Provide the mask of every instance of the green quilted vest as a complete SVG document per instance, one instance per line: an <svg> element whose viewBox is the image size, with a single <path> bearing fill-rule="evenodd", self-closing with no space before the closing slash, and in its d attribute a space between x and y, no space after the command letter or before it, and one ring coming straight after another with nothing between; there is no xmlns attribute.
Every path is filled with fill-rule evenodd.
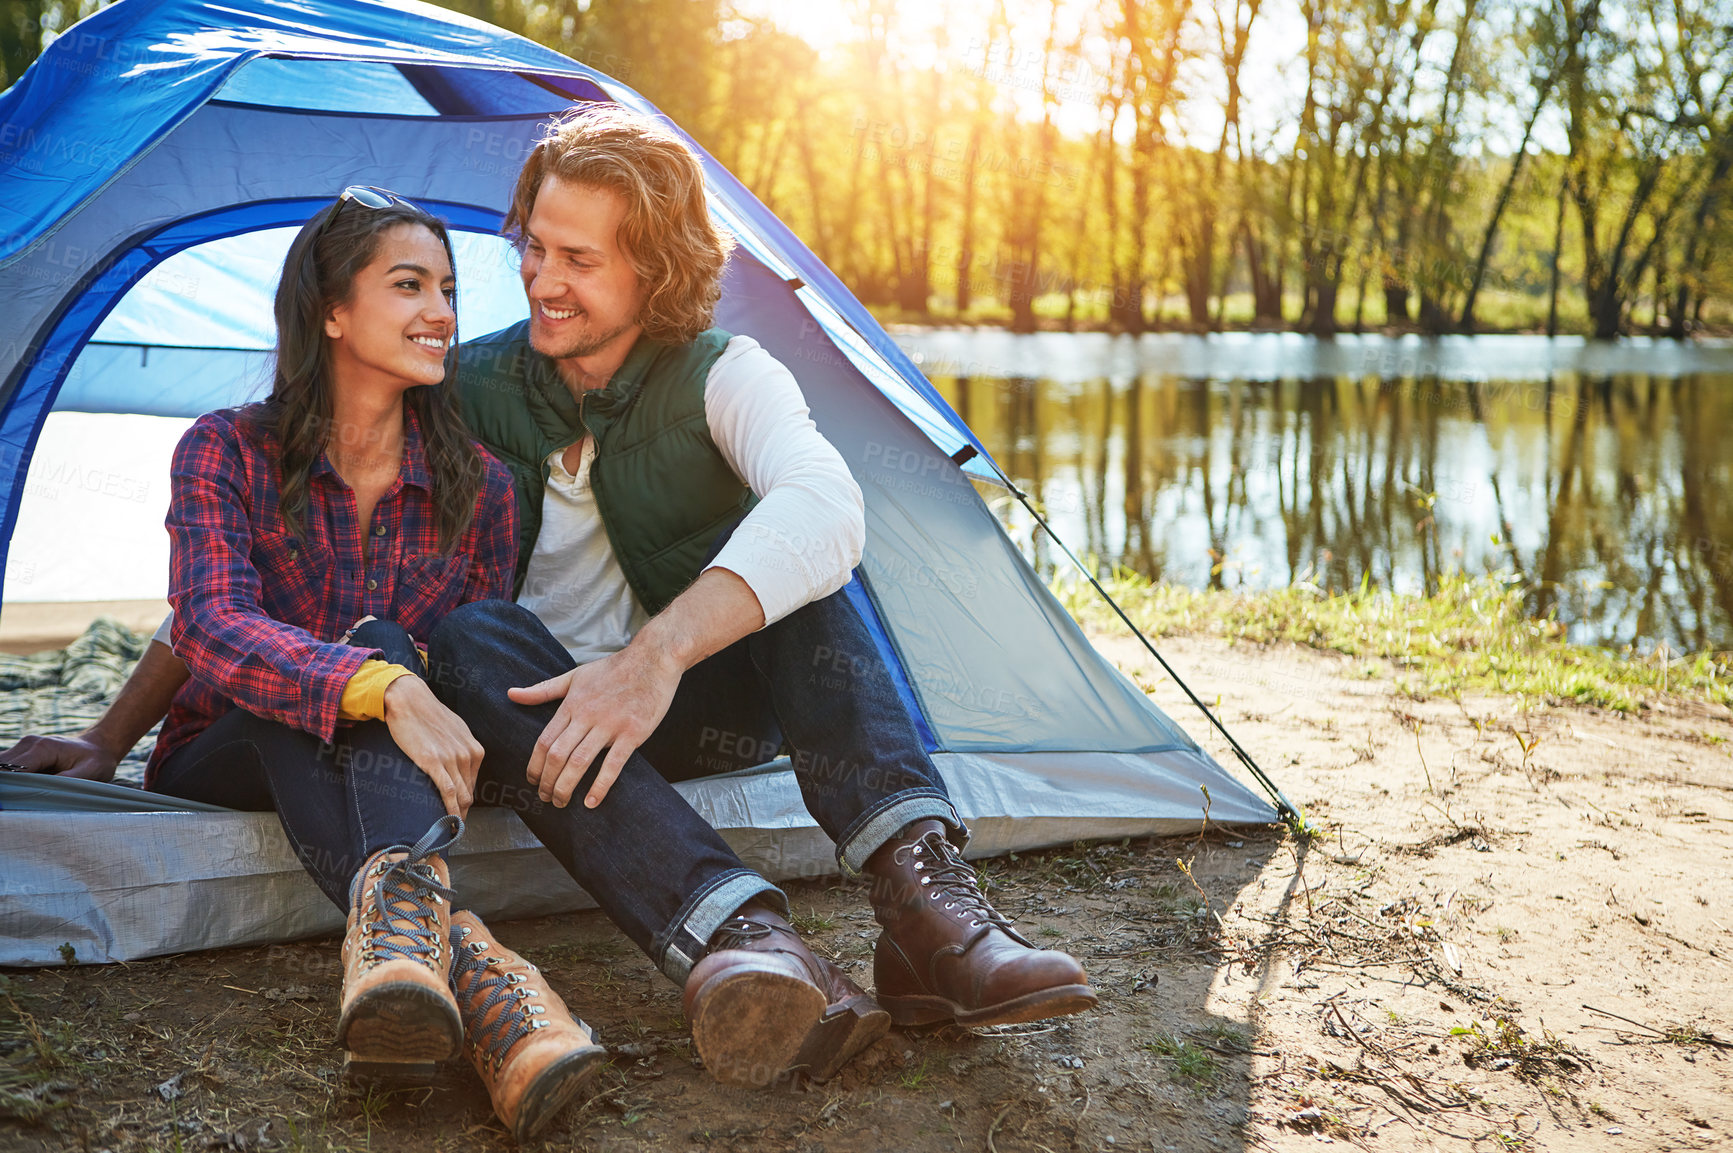
<svg viewBox="0 0 1733 1153"><path fill-rule="evenodd" d="M614 553L635 596L650 615L659 612L698 576L719 535L754 505L756 498L728 465L711 437L703 407L708 373L731 337L714 327L687 344L672 347L641 336L609 384L574 401L550 359L529 348L528 320L460 346L458 386L470 431L512 472L517 500L519 544L513 595L520 591L540 528L549 454L573 443L585 432L596 440L589 482Z"/></svg>

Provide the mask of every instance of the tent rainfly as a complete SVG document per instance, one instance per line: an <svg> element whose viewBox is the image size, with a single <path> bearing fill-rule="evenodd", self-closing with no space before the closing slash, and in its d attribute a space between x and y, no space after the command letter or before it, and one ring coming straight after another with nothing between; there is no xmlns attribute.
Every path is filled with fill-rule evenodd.
<svg viewBox="0 0 1733 1153"><path fill-rule="evenodd" d="M272 342L269 300L289 235L346 184L379 184L415 198L449 221L457 234L465 332L476 335L526 314L498 227L519 165L545 116L580 102L612 101L661 117L644 98L611 78L527 40L427 4L362 0L120 0L60 35L0 103L0 452L0 567L15 527L33 449L51 410L190 416L256 395ZM973 856L1084 839L1180 832L1213 822L1273 822L1276 810L1219 765L1094 650L1007 538L971 482L1008 483L973 434L839 280L731 175L701 151L713 217L738 239L717 318L723 328L752 335L797 374L819 426L844 455L867 496L868 545L852 589L974 834ZM274 816L180 804L124 787L0 773L0 965L58 964L68 944L81 961L110 961L333 931L340 921L294 861ZM681 790L751 864L775 879L834 872L832 845L806 814L786 760L680 785ZM485 916L536 915L580 907L588 900L507 811L479 809L454 870Z"/></svg>

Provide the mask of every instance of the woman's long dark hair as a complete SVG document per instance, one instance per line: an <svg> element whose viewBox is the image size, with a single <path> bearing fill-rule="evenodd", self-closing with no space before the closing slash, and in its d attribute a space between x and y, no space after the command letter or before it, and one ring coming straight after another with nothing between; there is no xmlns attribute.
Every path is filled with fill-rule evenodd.
<svg viewBox="0 0 1733 1153"><path fill-rule="evenodd" d="M378 209L339 200L315 215L299 232L289 250L275 297L274 311L278 332L273 390L267 399L249 410L251 422L279 445L281 515L289 532L299 536L307 506L310 472L333 432L332 360L324 323L331 310L348 300L356 274L376 257L380 235L395 225L410 223L428 228L441 242L456 269L448 232L441 220L414 206L397 201ZM450 554L469 527L480 486L482 463L460 414L456 393L456 335L454 330L445 379L438 385L410 387L403 400L418 419L429 469L441 550Z"/></svg>

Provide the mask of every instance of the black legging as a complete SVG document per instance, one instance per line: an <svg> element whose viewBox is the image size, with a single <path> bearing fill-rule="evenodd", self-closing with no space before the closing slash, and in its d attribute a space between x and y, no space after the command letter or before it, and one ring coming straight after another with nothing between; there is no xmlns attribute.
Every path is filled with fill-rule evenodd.
<svg viewBox="0 0 1733 1153"><path fill-rule="evenodd" d="M415 843L446 811L436 785L399 748L382 719L339 727L334 745L326 745L311 734L237 708L220 718L162 764L154 780L153 791L242 811L276 811L298 857L324 893L345 913L350 909L350 881L365 860L380 849ZM422 661L407 632L395 623L376 620L361 625L350 638L354 646L382 650L386 661L400 664L425 679Z"/></svg>

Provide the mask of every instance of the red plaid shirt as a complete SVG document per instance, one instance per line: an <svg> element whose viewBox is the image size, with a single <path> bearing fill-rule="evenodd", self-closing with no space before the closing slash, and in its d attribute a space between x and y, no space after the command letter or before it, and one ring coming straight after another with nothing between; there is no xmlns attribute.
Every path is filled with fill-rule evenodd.
<svg viewBox="0 0 1733 1153"><path fill-rule="evenodd" d="M338 638L364 615L394 621L421 639L455 606L484 598L508 599L517 555L515 498L508 471L482 449L485 472L471 524L450 557L440 555L436 515L418 420L406 411L404 453L398 476L377 504L370 526L359 526L353 493L322 454L312 467L302 533L291 537L281 517L276 447L232 409L210 413L196 420L177 446L171 467L169 599L174 610L171 644L193 674L174 699L147 769L147 787L158 766L203 729L236 706L331 741L338 725L339 701L351 675L382 652L338 643ZM363 565L363 531L369 548Z"/></svg>

